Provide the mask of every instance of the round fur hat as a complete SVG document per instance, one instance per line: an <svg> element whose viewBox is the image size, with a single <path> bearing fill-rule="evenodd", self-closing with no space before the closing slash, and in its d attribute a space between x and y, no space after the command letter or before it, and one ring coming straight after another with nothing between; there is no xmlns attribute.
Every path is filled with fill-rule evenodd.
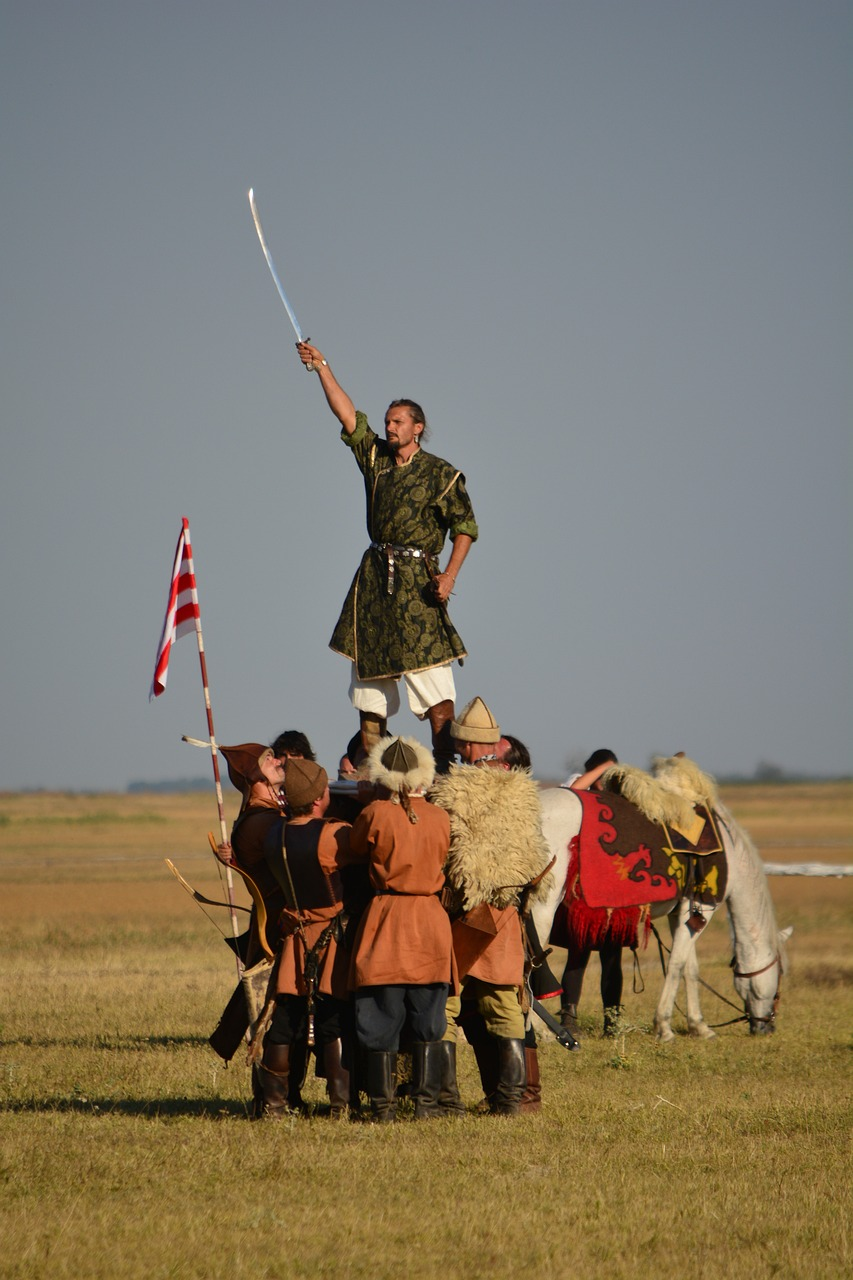
<svg viewBox="0 0 853 1280"><path fill-rule="evenodd" d="M370 751L367 762L367 774L370 781L384 787L393 793L408 792L429 788L433 782L435 771L435 763L431 751L417 740L411 737L384 737Z"/></svg>
<svg viewBox="0 0 853 1280"><path fill-rule="evenodd" d="M484 744L498 743L501 736L500 728L486 704L480 697L475 697L465 707L459 716L452 721L450 733L453 738L462 741Z"/></svg>
<svg viewBox="0 0 853 1280"><path fill-rule="evenodd" d="M265 780L259 765L265 758L273 754L269 747L259 743L245 743L232 746L220 746L219 750L227 762L228 775L233 786L244 794L253 783Z"/></svg>
<svg viewBox="0 0 853 1280"><path fill-rule="evenodd" d="M291 807L300 808L310 805L316 800L322 797L328 784L328 776L325 770L316 762L300 758L290 758L286 761L284 787L286 799Z"/></svg>

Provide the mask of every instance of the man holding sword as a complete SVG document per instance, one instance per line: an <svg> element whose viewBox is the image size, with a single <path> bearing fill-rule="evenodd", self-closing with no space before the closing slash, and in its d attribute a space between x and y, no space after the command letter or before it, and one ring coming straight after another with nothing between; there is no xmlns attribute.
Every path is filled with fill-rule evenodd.
<svg viewBox="0 0 853 1280"><path fill-rule="evenodd" d="M405 679L410 708L419 719L429 719L434 754L439 772L447 768L454 755L449 727L454 715L455 689L451 664L467 653L446 608L457 576L478 531L463 475L445 461L421 449L426 422L423 410L412 400L394 400L386 411L384 439L375 433L337 381L320 349L302 340L296 347L305 368L317 372L330 409L342 426L341 438L352 452L364 479L369 541L330 641L330 647L352 661L350 698L359 713L363 744L368 751L386 732L387 719L400 708L398 680ZM453 542L449 561L442 571L437 563L447 537Z"/></svg>

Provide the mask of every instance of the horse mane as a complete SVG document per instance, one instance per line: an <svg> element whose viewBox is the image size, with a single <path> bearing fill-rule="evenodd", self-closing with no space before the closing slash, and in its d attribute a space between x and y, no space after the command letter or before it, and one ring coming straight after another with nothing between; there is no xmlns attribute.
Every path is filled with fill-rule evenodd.
<svg viewBox="0 0 853 1280"><path fill-rule="evenodd" d="M750 932L754 939L759 935L773 947L777 948L780 957L782 973L787 970L787 957L783 939L780 934L762 860L756 846L749 835L724 805L718 801L715 808L715 813L727 836L726 849L730 870L733 862L737 862L737 870L743 883L745 896L749 898L752 915ZM733 918L739 914L740 904L729 893L727 900L729 912ZM733 930L736 945L739 935Z"/></svg>
<svg viewBox="0 0 853 1280"><path fill-rule="evenodd" d="M651 822L688 829L695 819L694 806L701 804L713 809L717 803L717 790L715 781L711 776L702 772L694 762L686 757L656 757L653 761L653 775L633 766L617 764L606 771L602 778L602 787L606 790L616 791L635 805Z"/></svg>

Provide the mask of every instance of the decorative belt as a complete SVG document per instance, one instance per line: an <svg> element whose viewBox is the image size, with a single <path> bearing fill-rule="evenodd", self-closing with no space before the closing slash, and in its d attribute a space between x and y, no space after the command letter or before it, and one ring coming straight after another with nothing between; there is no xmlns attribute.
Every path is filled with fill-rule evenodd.
<svg viewBox="0 0 853 1280"><path fill-rule="evenodd" d="M397 545L398 544L371 542L370 548L377 551L385 557L387 566L387 581L386 590L388 595L393 595L395 587L395 573L396 559L421 559L425 561L429 571L430 565L431 553L420 548Z"/></svg>

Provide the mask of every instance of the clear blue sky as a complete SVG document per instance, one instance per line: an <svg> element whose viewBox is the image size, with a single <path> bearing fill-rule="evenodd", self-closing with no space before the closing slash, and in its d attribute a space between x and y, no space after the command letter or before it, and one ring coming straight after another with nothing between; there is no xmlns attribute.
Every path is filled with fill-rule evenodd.
<svg viewBox="0 0 853 1280"><path fill-rule="evenodd" d="M276 263L302 322L375 426L394 396L420 400L433 424L430 448L465 471L482 532L459 580L451 611L471 655L456 677L460 702L482 694L505 728L527 741L540 777L604 744L632 763L683 748L712 773L752 772L759 760L811 773L850 771L851 5L830 0L586 0L262 3L9 0L2 14L2 465L3 735L0 787L122 789L130 780L206 774L210 762L179 739L206 729L194 641L180 640L163 698L146 701L181 515L191 521L217 737L231 743L303 727L331 767L354 729L345 662L325 647L366 540L360 480L313 379L294 356L292 334L256 241L245 193L254 185ZM423 733L405 710L392 727Z"/></svg>

